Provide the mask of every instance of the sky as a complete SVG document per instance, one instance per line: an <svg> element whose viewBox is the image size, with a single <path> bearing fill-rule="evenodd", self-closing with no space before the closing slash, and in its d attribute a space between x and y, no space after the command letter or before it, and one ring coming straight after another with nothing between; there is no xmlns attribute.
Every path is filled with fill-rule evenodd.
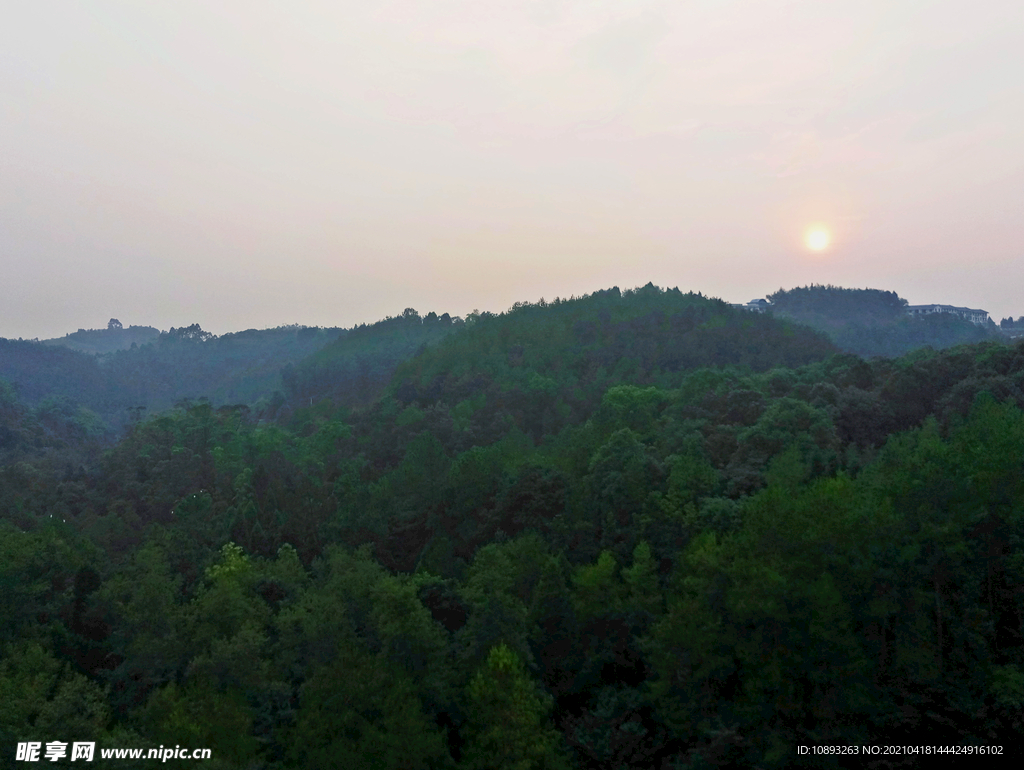
<svg viewBox="0 0 1024 770"><path fill-rule="evenodd" d="M1024 7L1019 0L908 2L901 0L671 0L517 0L343 1L339 0L35 1L5 4L0 45L0 337L44 338L106 325L108 318L165 329L195 323L215 333L291 324L349 326L414 309L462 316L476 309L502 312L514 303L652 283L740 302L811 282L893 290L913 304L937 302L986 309L995 318L1024 315ZM816 225L827 230L829 244L818 252L807 247L806 233Z"/></svg>

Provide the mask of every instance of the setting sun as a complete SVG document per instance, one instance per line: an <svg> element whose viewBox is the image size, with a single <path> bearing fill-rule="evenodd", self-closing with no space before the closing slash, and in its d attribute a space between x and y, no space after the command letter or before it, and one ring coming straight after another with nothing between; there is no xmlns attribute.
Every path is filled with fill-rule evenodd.
<svg viewBox="0 0 1024 770"><path fill-rule="evenodd" d="M831 238L829 231L823 227L817 226L808 230L805 236L805 242L808 248L814 251L822 251L829 245Z"/></svg>

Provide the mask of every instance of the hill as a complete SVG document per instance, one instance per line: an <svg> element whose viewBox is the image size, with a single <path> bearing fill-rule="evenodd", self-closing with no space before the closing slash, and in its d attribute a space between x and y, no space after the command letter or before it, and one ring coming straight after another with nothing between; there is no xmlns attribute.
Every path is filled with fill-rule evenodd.
<svg viewBox="0 0 1024 770"><path fill-rule="evenodd" d="M432 312L422 317L414 309L408 308L398 317L389 317L374 324L357 326L298 363L286 367L282 373L284 384L293 403L299 405L311 401L327 399L336 404L352 407L369 405L378 397L398 365L460 328L463 323L461 319L453 319L446 313L440 316Z"/></svg>
<svg viewBox="0 0 1024 770"><path fill-rule="evenodd" d="M180 400L207 398L214 404L243 403L253 406L270 401L283 387L281 369L310 355L338 337L344 330L292 326L263 330L249 330L217 337L194 325L160 333L152 342L106 353L88 353L63 345L0 339L0 376L9 381L25 404L35 405L48 397L61 397L94 411L112 428L122 427L129 418L129 410L157 412L171 408ZM96 333L104 336L130 330L111 330Z"/></svg>
<svg viewBox="0 0 1024 770"><path fill-rule="evenodd" d="M797 366L823 359L838 350L821 334L780 319L736 311L723 302L675 289L666 290L650 285L621 293L618 287L583 297L550 302L520 303L501 315L483 314L467 319L466 328L398 367L388 395L403 408L446 407L460 414L482 410L479 420L488 423L497 409L512 415L518 427L536 438L582 418L593 409L608 388L624 383L673 387L693 369L714 366L763 371L776 367Z"/></svg>
<svg viewBox="0 0 1024 770"><path fill-rule="evenodd" d="M160 331L154 327L144 326L130 326L125 329L117 319L111 319L106 329L80 329L61 338L56 338L40 341L45 345L67 347L82 352L96 355L129 349L133 346L141 346L154 341L159 337Z"/></svg>
<svg viewBox="0 0 1024 770"><path fill-rule="evenodd" d="M996 339L998 334L994 323L989 329L951 315L935 314L910 319L904 312L908 302L893 292L873 289L850 289L827 285L812 285L788 290L781 289L768 297L773 314L823 331L844 351L867 357L879 356L897 357L923 347L939 350L961 344Z"/></svg>
<svg viewBox="0 0 1024 770"><path fill-rule="evenodd" d="M33 341L0 339L0 378L6 379L15 389L20 399L29 404L35 404L49 395L63 396L77 400L92 408L107 411L112 398L116 400L109 381L95 356L63 346L46 345Z"/></svg>
<svg viewBox="0 0 1024 770"><path fill-rule="evenodd" d="M345 332L341 329L292 326L261 330L254 329L217 336L204 332L197 324L162 333L154 344L131 350L120 351L102 360L102 367L127 406L145 406L151 412L167 409L182 399L208 398L214 405L241 403L256 407L261 400L268 402L283 386L280 370L317 351Z"/></svg>

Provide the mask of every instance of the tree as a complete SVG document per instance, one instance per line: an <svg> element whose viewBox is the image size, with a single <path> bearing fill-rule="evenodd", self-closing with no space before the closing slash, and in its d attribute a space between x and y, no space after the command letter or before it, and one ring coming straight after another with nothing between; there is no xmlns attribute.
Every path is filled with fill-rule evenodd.
<svg viewBox="0 0 1024 770"><path fill-rule="evenodd" d="M565 759L560 755L558 733L546 723L552 702L529 677L522 662L516 654L503 643L492 648L485 663L481 666L466 690L469 719L465 728L465 745L460 766L472 770L536 770L566 767Z"/></svg>
<svg viewBox="0 0 1024 770"><path fill-rule="evenodd" d="M107 330L118 330L123 329L123 325L119 320L115 318L111 318L108 322Z"/></svg>
<svg viewBox="0 0 1024 770"><path fill-rule="evenodd" d="M205 342L215 338L212 333L204 331L198 323L188 327L172 328L166 333L161 335L161 338L176 340L196 342Z"/></svg>
<svg viewBox="0 0 1024 770"><path fill-rule="evenodd" d="M336 639L337 657L330 663L311 672L302 688L297 724L286 741L291 766L314 768L347 767L369 770L415 770L450 765L442 731L426 717L413 684L400 667L394 667L381 655L371 655L355 638Z"/></svg>
<svg viewBox="0 0 1024 770"><path fill-rule="evenodd" d="M152 688L166 683L177 674L187 654L183 637L184 614L176 603L182 581L172 573L164 549L152 541L142 545L100 589L96 596L99 605L115 622L115 629L109 641L113 651L122 663L109 676L123 700L130 701L140 699Z"/></svg>
<svg viewBox="0 0 1024 770"><path fill-rule="evenodd" d="M646 448L628 427L615 432L594 454L589 467L587 506L593 511L600 527L600 548L613 548L623 559L631 552L635 542L634 519L643 512L650 492L661 485L663 470L651 457Z"/></svg>
<svg viewBox="0 0 1024 770"><path fill-rule="evenodd" d="M31 740L68 740L62 736L95 735L104 729L109 718L105 694L97 685L81 674L74 672L68 663L57 660L36 642L6 645L0 658L0 733L7 742Z"/></svg>
<svg viewBox="0 0 1024 770"><path fill-rule="evenodd" d="M244 697L235 690L221 691L206 681L197 681L181 688L173 682L154 692L141 712L142 720L151 741L163 744L213 748L215 768L253 767L259 746L252 734L253 715L252 710Z"/></svg>

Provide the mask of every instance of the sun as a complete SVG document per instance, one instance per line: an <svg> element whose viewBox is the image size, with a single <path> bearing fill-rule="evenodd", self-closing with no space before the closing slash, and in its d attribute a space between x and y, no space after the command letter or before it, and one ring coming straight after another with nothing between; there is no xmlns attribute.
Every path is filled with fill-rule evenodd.
<svg viewBox="0 0 1024 770"><path fill-rule="evenodd" d="M805 235L805 244L810 250L818 252L827 248L831 240L831 236L828 230L822 226L814 226L809 228Z"/></svg>

